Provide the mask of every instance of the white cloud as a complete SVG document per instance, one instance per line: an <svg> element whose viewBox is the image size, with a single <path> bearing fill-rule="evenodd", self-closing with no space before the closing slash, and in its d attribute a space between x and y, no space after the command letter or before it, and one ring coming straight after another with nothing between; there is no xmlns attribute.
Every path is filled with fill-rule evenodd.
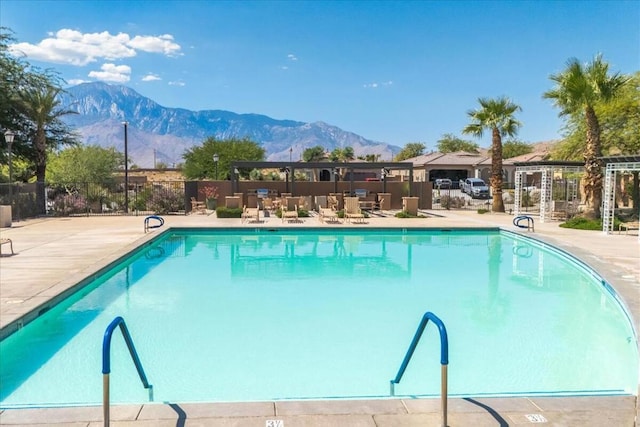
<svg viewBox="0 0 640 427"><path fill-rule="evenodd" d="M299 59L293 54L288 54L287 57L290 61L296 61Z"/></svg>
<svg viewBox="0 0 640 427"><path fill-rule="evenodd" d="M388 81L380 83L376 82L364 84L363 87L366 88L376 89L380 87L387 87L393 85L393 81Z"/></svg>
<svg viewBox="0 0 640 427"><path fill-rule="evenodd" d="M187 84L182 81L172 81L168 83L168 84L172 86L177 86L182 87L186 85Z"/></svg>
<svg viewBox="0 0 640 427"><path fill-rule="evenodd" d="M155 37L153 36L136 36L127 44L130 46L141 51L153 53L161 53L167 56L175 56L179 54L181 47L173 41L173 36L166 34L164 35Z"/></svg>
<svg viewBox="0 0 640 427"><path fill-rule="evenodd" d="M157 81L162 80L159 76L151 73L148 74L141 78L141 80L146 82L149 81Z"/></svg>
<svg viewBox="0 0 640 427"><path fill-rule="evenodd" d="M173 37L167 34L159 36L136 36L132 39L127 33L120 33L113 35L106 31L99 33L82 33L76 30L62 29L53 34L49 34L50 37L44 39L37 44L23 43L12 44L9 48L11 53L25 55L31 59L49 62L83 66L102 59L112 60L133 57L140 51L152 53L159 53L169 56L177 56L180 52L181 47L173 41Z"/></svg>
<svg viewBox="0 0 640 427"><path fill-rule="evenodd" d="M126 65L117 65L110 63L106 63L101 66L101 71L91 71L88 76L99 80L106 81L122 83L130 81L131 68Z"/></svg>
<svg viewBox="0 0 640 427"><path fill-rule="evenodd" d="M287 66L281 66L280 69L284 70L288 70L289 67Z"/></svg>
<svg viewBox="0 0 640 427"><path fill-rule="evenodd" d="M78 85L83 83L87 83L88 82L87 80L79 79L72 79L68 81L69 85Z"/></svg>

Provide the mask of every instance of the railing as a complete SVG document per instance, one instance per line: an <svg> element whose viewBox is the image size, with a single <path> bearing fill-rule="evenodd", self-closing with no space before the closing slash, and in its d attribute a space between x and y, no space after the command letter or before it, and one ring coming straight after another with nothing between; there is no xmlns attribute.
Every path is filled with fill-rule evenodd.
<svg viewBox="0 0 640 427"><path fill-rule="evenodd" d="M423 317L420 323L398 372L395 378L390 381L390 392L392 396L395 395L395 385L400 382L429 320L436 324L439 330L441 345L441 390L442 412L442 426L447 427L447 376L448 354L448 341L446 329L442 321L434 314L430 312L426 312Z"/></svg>
<svg viewBox="0 0 640 427"><path fill-rule="evenodd" d="M164 220L162 217L155 215L149 215L151 216L147 216L144 220L144 232L146 233L151 229L159 228L163 226L164 224ZM159 221L157 223L153 224L150 223L151 220Z"/></svg>
<svg viewBox="0 0 640 427"><path fill-rule="evenodd" d="M153 402L153 386L148 381L137 353L134 346L131 336L122 317L118 316L110 323L105 332L103 340L102 358L103 360L102 368L103 378L103 404L104 426L109 426L110 420L109 373L110 375L110 355L111 339L114 329L119 326L144 388L149 389L149 400Z"/></svg>
<svg viewBox="0 0 640 427"><path fill-rule="evenodd" d="M520 228L525 228L529 231L534 231L534 221L532 217L525 215L519 215L521 216L516 216L513 220L513 225ZM520 223L523 221L526 221L526 225Z"/></svg>

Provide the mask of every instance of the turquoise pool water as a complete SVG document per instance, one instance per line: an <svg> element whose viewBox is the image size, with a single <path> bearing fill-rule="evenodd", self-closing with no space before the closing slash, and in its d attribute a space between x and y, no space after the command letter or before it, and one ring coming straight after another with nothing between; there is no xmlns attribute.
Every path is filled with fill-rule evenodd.
<svg viewBox="0 0 640 427"><path fill-rule="evenodd" d="M29 406L100 404L102 396L101 349L105 328L118 315L125 319L150 382L154 385L155 402L244 401L297 398L352 398L389 396L389 380L394 378L424 311L432 311L444 321L449 335L449 393L461 396L541 394L633 394L637 393L638 361L636 338L628 317L613 294L597 275L566 255L546 245L509 233L497 231L369 230L238 230L220 231L172 230L0 343L0 406L5 408ZM440 395L440 353L437 329L430 323L401 383L396 386L396 395ZM112 339L111 402L147 402L148 394L142 387L118 330Z"/></svg>

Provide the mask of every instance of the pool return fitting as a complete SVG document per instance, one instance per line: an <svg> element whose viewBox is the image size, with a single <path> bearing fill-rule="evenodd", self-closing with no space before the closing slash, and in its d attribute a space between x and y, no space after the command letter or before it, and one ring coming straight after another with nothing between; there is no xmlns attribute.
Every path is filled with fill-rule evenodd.
<svg viewBox="0 0 640 427"><path fill-rule="evenodd" d="M441 391L442 413L442 427L447 427L447 377L448 355L448 341L446 329L442 321L434 314L430 312L426 312L423 316L399 370L395 378L390 381L390 392L391 396L395 396L395 384L399 383L420 340L426 326L429 320L436 324L439 330L441 345Z"/></svg>
<svg viewBox="0 0 640 427"><path fill-rule="evenodd" d="M122 317L118 316L112 321L106 329L103 340L102 356L103 390L103 408L104 426L108 427L110 423L110 398L109 393L110 353L111 339L114 329L119 326L124 338L126 344L141 380L144 388L149 389L149 401L153 401L153 386L148 381L137 353L134 346L131 336Z"/></svg>

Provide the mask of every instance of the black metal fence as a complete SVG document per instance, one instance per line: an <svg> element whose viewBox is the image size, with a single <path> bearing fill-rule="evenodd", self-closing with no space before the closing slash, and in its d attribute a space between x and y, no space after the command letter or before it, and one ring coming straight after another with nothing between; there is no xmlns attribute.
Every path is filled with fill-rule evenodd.
<svg viewBox="0 0 640 427"><path fill-rule="evenodd" d="M463 192L458 186L453 186L449 188L440 189L434 188L432 195L432 210L472 210L476 211L482 209L492 211L492 198L489 194L488 198L479 198ZM521 196L521 208L524 212L533 213L538 213L540 209L540 189L523 189ZM503 189L503 201L506 212L513 212L515 208L515 190L512 184L506 183Z"/></svg>
<svg viewBox="0 0 640 427"><path fill-rule="evenodd" d="M123 215L174 214L185 214L185 195L184 182L178 182L150 182L131 185L126 193L123 184L86 183L46 184L40 183L18 184L0 184L0 205L12 205L12 220L21 220L43 215L52 216L90 216ZM36 194L39 188L44 188L45 199L44 206L38 206Z"/></svg>

